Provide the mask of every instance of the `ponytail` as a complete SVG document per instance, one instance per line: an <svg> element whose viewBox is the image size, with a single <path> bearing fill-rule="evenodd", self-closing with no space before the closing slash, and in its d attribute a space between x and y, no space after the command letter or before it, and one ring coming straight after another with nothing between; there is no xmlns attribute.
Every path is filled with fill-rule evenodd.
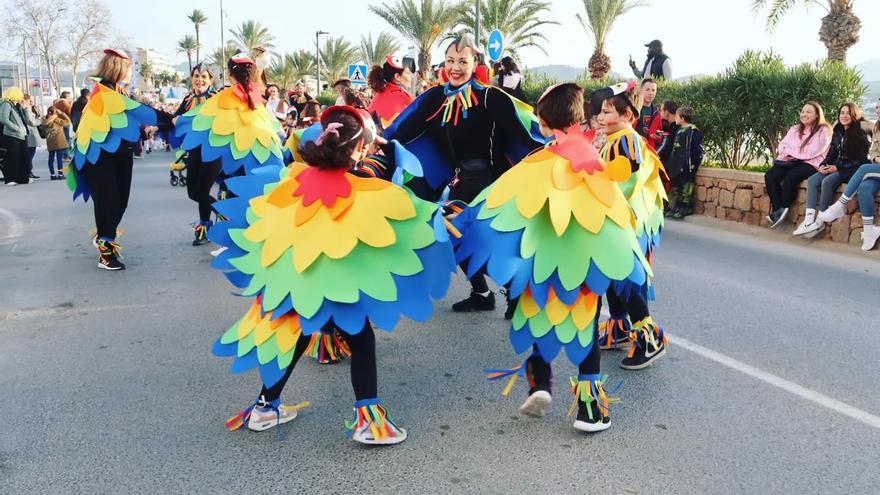
<svg viewBox="0 0 880 495"><path fill-rule="evenodd" d="M256 106L251 94L251 87L252 81L255 71L255 65L252 63L237 63L230 59L227 64L228 71L235 79L239 84L243 86L247 101L248 106L250 110L254 110Z"/></svg>
<svg viewBox="0 0 880 495"><path fill-rule="evenodd" d="M368 86L372 89L374 93L382 93L387 87L388 83L394 82L394 77L404 72L404 68L397 69L386 62L382 66L376 65L373 66L368 75Z"/></svg>

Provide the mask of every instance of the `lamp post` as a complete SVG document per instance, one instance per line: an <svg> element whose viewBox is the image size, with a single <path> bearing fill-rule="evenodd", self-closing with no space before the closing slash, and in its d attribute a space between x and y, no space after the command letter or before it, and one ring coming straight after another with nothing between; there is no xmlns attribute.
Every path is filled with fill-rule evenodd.
<svg viewBox="0 0 880 495"><path fill-rule="evenodd" d="M480 8L481 0L475 0L475 18L476 16L475 23L475 46L480 47L481 19Z"/></svg>
<svg viewBox="0 0 880 495"><path fill-rule="evenodd" d="M223 21L224 19L223 0L220 0L220 27L221 31L220 35L221 41L221 53L225 56L226 52L225 41L224 25ZM221 66L219 70L221 78L221 87L225 86L225 67L222 67L222 64L226 62L221 60Z"/></svg>
<svg viewBox="0 0 880 495"><path fill-rule="evenodd" d="M320 76L321 64L320 53L319 40L319 36L329 34L328 32L318 30L315 34L316 58L316 77L317 81L316 86L316 95L320 97L321 91Z"/></svg>

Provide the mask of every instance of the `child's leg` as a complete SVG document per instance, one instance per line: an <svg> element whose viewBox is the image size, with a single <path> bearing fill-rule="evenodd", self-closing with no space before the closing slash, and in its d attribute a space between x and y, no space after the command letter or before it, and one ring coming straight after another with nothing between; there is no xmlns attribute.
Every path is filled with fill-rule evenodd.
<svg viewBox="0 0 880 495"><path fill-rule="evenodd" d="M682 209L681 211L683 216L691 215L693 212L694 180L690 180L681 187L680 200Z"/></svg>
<svg viewBox="0 0 880 495"><path fill-rule="evenodd" d="M345 339L349 344L351 352L350 374L352 386L356 400L372 399L377 397L377 379L375 337L371 324L367 322L363 330L357 334L353 335L345 334Z"/></svg>
<svg viewBox="0 0 880 495"><path fill-rule="evenodd" d="M537 346L534 346L533 354L526 361L524 371L530 387L527 398L519 409L523 414L536 417L544 417L547 408L552 401L551 391L552 383L552 371L551 366L539 353Z"/></svg>
<svg viewBox="0 0 880 495"><path fill-rule="evenodd" d="M600 368L600 350L598 344L598 317L601 307L601 299L593 326L593 345L588 354L578 367L579 374L576 381L573 380L573 391L575 395L575 403L577 407L577 418L573 425L576 430L587 432L597 432L607 429L610 425L610 420L608 407L609 403L603 386ZM569 415L575 409L573 405Z"/></svg>
<svg viewBox="0 0 880 495"><path fill-rule="evenodd" d="M260 398L268 404L279 399L282 392L290 376L298 361L308 346L311 339L306 336L301 336L298 341L295 347L293 357L291 362L282 378L276 383L270 387L263 385L260 394Z"/></svg>

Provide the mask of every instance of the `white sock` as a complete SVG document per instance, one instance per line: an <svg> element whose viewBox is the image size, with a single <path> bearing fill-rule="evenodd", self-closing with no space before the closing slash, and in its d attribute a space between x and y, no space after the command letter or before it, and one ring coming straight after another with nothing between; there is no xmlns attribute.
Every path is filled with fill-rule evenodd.
<svg viewBox="0 0 880 495"><path fill-rule="evenodd" d="M846 196L845 194L842 194L838 201L840 203L845 206L851 198Z"/></svg>
<svg viewBox="0 0 880 495"><path fill-rule="evenodd" d="M864 227L865 226L873 226L874 224L874 218L873 216L871 217L862 217Z"/></svg>
<svg viewBox="0 0 880 495"><path fill-rule="evenodd" d="M807 208L805 211L805 224L809 224L813 222L815 220L816 216L816 209L811 208Z"/></svg>

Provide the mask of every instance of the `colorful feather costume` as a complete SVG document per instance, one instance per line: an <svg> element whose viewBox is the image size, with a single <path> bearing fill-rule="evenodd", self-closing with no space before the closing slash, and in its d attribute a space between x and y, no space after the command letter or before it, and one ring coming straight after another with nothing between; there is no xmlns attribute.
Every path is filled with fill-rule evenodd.
<svg viewBox="0 0 880 495"><path fill-rule="evenodd" d="M280 127L278 122L263 105L257 104L255 109L249 109L246 92L240 84L223 90L183 115L177 120L176 131L178 137L183 136L182 148L187 152L201 146L202 159L205 163L220 159L223 171L228 175L233 175L243 168L246 174L259 167L270 165L283 166L283 157L279 135Z"/></svg>
<svg viewBox="0 0 880 495"><path fill-rule="evenodd" d="M216 203L219 212L230 219L210 231L212 240L230 248L215 259L214 266L228 271L227 278L247 296L256 298L251 310L216 342L213 349L216 355L234 357L232 372L239 372L258 367L265 386L272 386L282 377L290 362L298 338L317 335L331 321L341 332L354 335L362 330L368 320L390 331L402 315L423 322L433 311L431 300L444 296L456 266L445 227L436 205L417 199L407 190L385 181L355 176L344 170L323 170L297 162L284 169L258 168L253 175L231 178L227 185L240 197Z"/></svg>
<svg viewBox="0 0 880 495"><path fill-rule="evenodd" d="M500 284L510 284L510 295L519 299L510 330L510 339L516 353L527 352L534 344L545 361L550 362L564 348L572 363L580 364L593 346L593 324L598 315L598 300L612 282L624 281L641 286L652 271L637 242L633 215L618 184L630 178L630 163L622 158L603 163L589 141L575 127L566 133L558 132L555 144L533 154L507 172L476 198L454 222L464 235L456 244L456 260L467 263L468 278L485 266L490 277Z"/></svg>
<svg viewBox="0 0 880 495"><path fill-rule="evenodd" d="M155 110L128 97L125 93L112 89L98 82L93 88L87 104L84 108L76 136L74 147L73 167L68 167L67 183L75 200L80 197L87 202L91 194L85 181L78 177L78 173L87 163L96 164L102 153L116 153L123 141L134 143L140 139L140 127L157 125L157 115Z"/></svg>

